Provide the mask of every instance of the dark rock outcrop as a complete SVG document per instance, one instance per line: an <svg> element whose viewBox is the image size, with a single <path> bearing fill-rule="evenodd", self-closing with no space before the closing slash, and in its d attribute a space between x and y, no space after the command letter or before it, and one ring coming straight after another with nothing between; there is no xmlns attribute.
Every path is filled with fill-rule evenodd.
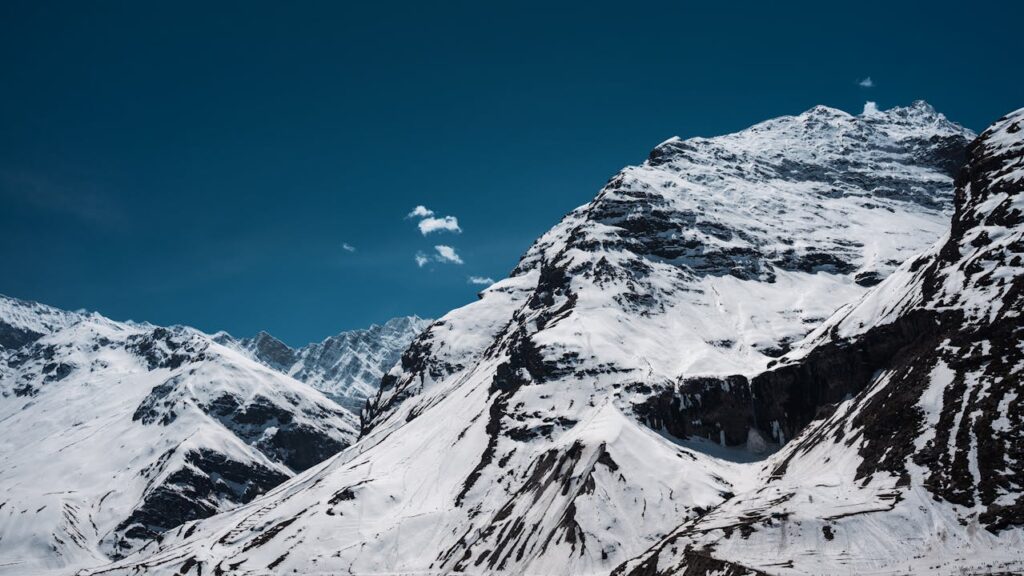
<svg viewBox="0 0 1024 576"><path fill-rule="evenodd" d="M219 501L224 499L243 504L288 479L287 475L257 463L241 463L214 451L198 450L183 455L187 465L177 469L146 493L141 504L116 529L117 537L114 546L118 556L130 552L141 543L158 537L161 533L190 521L208 517L220 511ZM151 473L154 477L161 472L160 468L154 468ZM167 453L161 460L165 461L173 455Z"/></svg>

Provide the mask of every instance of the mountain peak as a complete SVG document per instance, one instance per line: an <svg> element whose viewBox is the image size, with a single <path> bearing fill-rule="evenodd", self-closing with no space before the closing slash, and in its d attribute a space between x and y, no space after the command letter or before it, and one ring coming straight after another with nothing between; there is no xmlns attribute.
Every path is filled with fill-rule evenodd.
<svg viewBox="0 0 1024 576"><path fill-rule="evenodd" d="M924 100L919 99L914 101L909 106L895 106L884 111L880 109L875 101L866 101L862 115L890 114L901 115L907 115L912 114L918 116L941 116L945 118L941 113L937 112L933 106Z"/></svg>
<svg viewBox="0 0 1024 576"><path fill-rule="evenodd" d="M420 330L432 321L431 320L422 318L416 315L392 318L388 320L383 324L383 328L389 331L414 329L417 328Z"/></svg>
<svg viewBox="0 0 1024 576"><path fill-rule="evenodd" d="M924 112L934 114L937 112L929 103L922 99L919 99L912 102L911 108Z"/></svg>
<svg viewBox="0 0 1024 576"><path fill-rule="evenodd" d="M938 120L947 121L946 117L940 113L931 105L923 100L916 100L908 106L896 106L886 111L886 114L894 118L904 118L908 119L912 118L921 121L933 122Z"/></svg>
<svg viewBox="0 0 1024 576"><path fill-rule="evenodd" d="M36 302L0 295L0 350L18 348L34 341L41 337L79 321L86 316L80 313L62 310Z"/></svg>
<svg viewBox="0 0 1024 576"><path fill-rule="evenodd" d="M800 118L820 118L824 117L837 118L853 118L850 114L842 110L824 105L817 105L799 115Z"/></svg>
<svg viewBox="0 0 1024 576"><path fill-rule="evenodd" d="M222 337L216 341L241 350L266 366L287 374L321 391L354 413L358 413L368 397L376 392L377 386L383 376L397 361L401 353L419 333L432 322L415 316L392 318L379 325L375 324L365 329L345 331L299 348L292 348L265 331L261 331L251 338L236 340Z"/></svg>
<svg viewBox="0 0 1024 576"><path fill-rule="evenodd" d="M970 130L950 120L924 100L916 100L908 106L897 106L881 111L874 102L867 102L859 118L874 128L886 134L895 140L923 140L935 137L947 138L973 139L976 135ZM957 162L957 169L963 159Z"/></svg>

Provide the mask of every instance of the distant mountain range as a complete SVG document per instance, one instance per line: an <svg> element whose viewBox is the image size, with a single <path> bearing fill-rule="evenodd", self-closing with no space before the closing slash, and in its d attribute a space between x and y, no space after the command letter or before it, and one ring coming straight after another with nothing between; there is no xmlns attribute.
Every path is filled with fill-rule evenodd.
<svg viewBox="0 0 1024 576"><path fill-rule="evenodd" d="M218 333L213 337L219 342L245 351L259 362L316 388L358 415L368 398L375 394L382 376L394 365L413 339L432 322L415 316L391 319L382 325L373 325L366 329L347 331L295 350L264 331L252 338L234 339L225 333Z"/></svg>

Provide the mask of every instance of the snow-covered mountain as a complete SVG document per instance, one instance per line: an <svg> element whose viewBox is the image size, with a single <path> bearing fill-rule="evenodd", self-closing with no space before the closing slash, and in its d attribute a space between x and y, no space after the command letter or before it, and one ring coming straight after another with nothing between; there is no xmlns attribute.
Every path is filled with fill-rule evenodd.
<svg viewBox="0 0 1024 576"><path fill-rule="evenodd" d="M0 574L21 575L93 565L127 554L169 528L222 511L250 500L348 446L356 437L354 416L310 387L265 367L193 329L116 322L95 314L66 313L46 306L0 297L2 321L20 336L0 351Z"/></svg>
<svg viewBox="0 0 1024 576"><path fill-rule="evenodd" d="M38 303L0 296L0 350L17 348L30 343L44 336L74 323L81 319L84 315L78 313L65 311Z"/></svg>
<svg viewBox="0 0 1024 576"><path fill-rule="evenodd" d="M909 258L928 249L948 228L956 173L973 134L921 103L882 112L871 105L858 117L823 106L718 138L672 139L657 147L643 165L624 169L590 203L571 212L529 249L511 275L484 291L480 299L439 319L412 343L363 414L362 439L345 452L238 509L170 532L160 544L95 574L324 573L606 574L641 554L685 550L662 542L683 523L708 517L765 488L761 460L856 390L856 383L810 390L799 377L773 379L775 397L756 397L754 381L788 368L804 347L789 351L845 303L857 301ZM712 562L691 569L672 556L665 563L694 573L743 573L744 567Z"/></svg>
<svg viewBox="0 0 1024 576"><path fill-rule="evenodd" d="M301 348L293 349L266 332L261 332L252 338L236 340L223 332L214 336L220 342L244 350L259 362L314 387L356 414L362 409L367 399L375 395L383 375L396 364L404 350L432 321L414 316L391 319L382 325L372 325L366 329L347 331Z"/></svg>
<svg viewBox="0 0 1024 576"><path fill-rule="evenodd" d="M970 148L968 163L957 179L956 211L949 234L933 248L908 262L864 298L842 309L754 385L754 393L769 392L782 381L800 382L799 388L827 388L843 377L859 381L861 392L812 425L761 468L756 488L738 495L702 517L686 522L649 552L616 572L636 576L705 573L713 568L727 574L1024 574L1024 301L1024 112L1023 108L997 121Z"/></svg>

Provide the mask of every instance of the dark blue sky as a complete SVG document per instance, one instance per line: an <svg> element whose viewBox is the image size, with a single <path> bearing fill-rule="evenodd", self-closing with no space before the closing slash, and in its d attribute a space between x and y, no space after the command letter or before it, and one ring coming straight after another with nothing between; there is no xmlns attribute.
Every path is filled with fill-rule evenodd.
<svg viewBox="0 0 1024 576"><path fill-rule="evenodd" d="M203 3L7 2L0 10L0 292L64 307L94 309L114 318L186 324L245 336L265 328L293 345L403 314L437 316L476 297L468 276L504 277L533 239L573 208L589 200L619 167L644 160L649 149L670 136L716 135L822 103L857 113L869 98L885 108L923 97L949 117L977 130L1024 102L1019 23L1024 15L1021 2L743 3L649 3L391 2L273 2ZM463 234L437 233L424 238L405 215L418 204L458 218ZM417 265L413 256L438 244L452 245L465 263ZM862 89L856 82L869 75L876 86Z"/></svg>

